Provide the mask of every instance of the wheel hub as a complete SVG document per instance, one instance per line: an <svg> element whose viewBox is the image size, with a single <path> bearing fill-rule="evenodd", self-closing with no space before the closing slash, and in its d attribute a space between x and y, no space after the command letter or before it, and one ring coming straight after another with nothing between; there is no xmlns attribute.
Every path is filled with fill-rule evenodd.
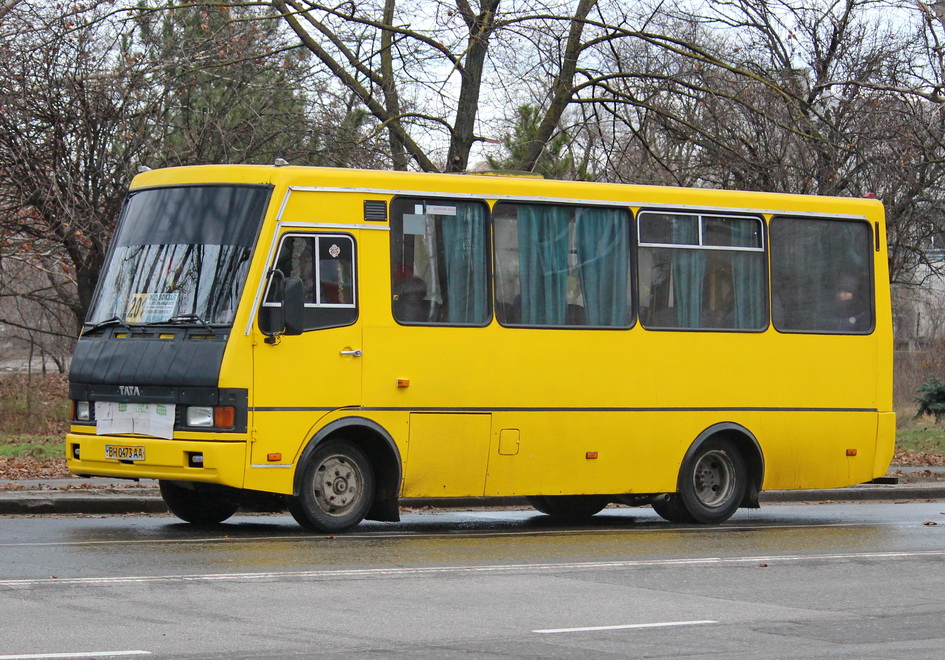
<svg viewBox="0 0 945 660"><path fill-rule="evenodd" d="M357 502L357 495L361 489L363 478L358 468L342 456L328 456L318 468L314 486L314 495L319 508L327 514L340 516L346 514Z"/></svg>
<svg viewBox="0 0 945 660"><path fill-rule="evenodd" d="M734 475L734 466L730 458L724 451L710 451L701 457L695 468L693 475L693 483L696 495L705 506L711 507L721 505L728 501L735 486Z"/></svg>

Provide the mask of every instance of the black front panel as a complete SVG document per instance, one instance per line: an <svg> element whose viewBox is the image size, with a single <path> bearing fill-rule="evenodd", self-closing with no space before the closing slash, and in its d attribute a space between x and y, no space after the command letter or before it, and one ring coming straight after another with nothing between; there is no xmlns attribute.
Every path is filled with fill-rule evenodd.
<svg viewBox="0 0 945 660"><path fill-rule="evenodd" d="M185 406L232 406L236 409L235 432L245 432L247 425L247 405L248 393L246 389L219 389L218 382L227 334L219 331L209 336L204 329L184 328L169 328L158 331L139 329L131 336L118 337L128 333L120 328L107 328L100 334L81 337L77 344L69 377L70 381L69 398L75 401L104 401L134 403L158 403L177 404L177 429L188 430L180 417Z"/></svg>
<svg viewBox="0 0 945 660"><path fill-rule="evenodd" d="M116 338L114 330L110 329L102 334L81 337L76 346L70 373L70 383L89 385L100 384L110 385L217 387L227 334L218 331L212 339L193 339L191 333L178 328L167 332L175 336L171 339L159 339L155 332L140 332L138 337Z"/></svg>

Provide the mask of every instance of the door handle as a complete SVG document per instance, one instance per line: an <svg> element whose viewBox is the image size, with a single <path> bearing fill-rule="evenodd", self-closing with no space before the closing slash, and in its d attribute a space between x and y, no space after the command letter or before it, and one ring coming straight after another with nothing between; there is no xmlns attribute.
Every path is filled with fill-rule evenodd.
<svg viewBox="0 0 945 660"><path fill-rule="evenodd" d="M349 355L355 357L362 357L362 350L342 350L339 355Z"/></svg>

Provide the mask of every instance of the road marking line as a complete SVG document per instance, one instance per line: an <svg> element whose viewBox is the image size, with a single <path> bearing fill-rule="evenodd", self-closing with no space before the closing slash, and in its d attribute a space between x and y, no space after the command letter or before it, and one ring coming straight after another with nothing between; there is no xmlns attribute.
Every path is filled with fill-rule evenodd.
<svg viewBox="0 0 945 660"><path fill-rule="evenodd" d="M290 578L307 579L351 579L381 577L419 576L445 574L527 573L549 571L573 571L603 569L622 569L682 566L704 566L761 563L839 560L890 560L945 556L945 550L875 552L853 553L781 555L609 561L467 566L399 567L362 569L346 569L247 573L98 577L11 579L0 580L0 588L24 588L57 585L83 585L100 586L164 582L211 582L284 579Z"/></svg>
<svg viewBox="0 0 945 660"><path fill-rule="evenodd" d="M667 627L690 626L716 624L720 622L712 620L696 620L694 621L660 622L655 623L633 624L602 626L550 629L541 629L533 630L532 633L545 634L553 634L583 632L604 631L638 629L646 629Z"/></svg>
<svg viewBox="0 0 945 660"><path fill-rule="evenodd" d="M13 655L0 655L0 660L29 660L79 658L104 658L143 655L151 655L151 652L140 650L130 650L128 651L119 651L60 653L35 654Z"/></svg>

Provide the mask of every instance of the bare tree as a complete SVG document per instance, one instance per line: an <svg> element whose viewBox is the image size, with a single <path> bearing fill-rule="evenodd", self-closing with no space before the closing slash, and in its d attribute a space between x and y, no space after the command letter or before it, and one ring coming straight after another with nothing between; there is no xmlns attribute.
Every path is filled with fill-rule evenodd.
<svg viewBox="0 0 945 660"><path fill-rule="evenodd" d="M499 0L481 0L475 4L464 0L398 4L394 0L328 5L310 0L273 0L272 5L277 8L303 45L311 51L342 86L349 90L371 115L378 129L389 136L391 166L405 170L411 162L424 171L465 171L472 151L482 141L496 141L495 132L482 129L482 98L486 90L489 110L497 109L497 95L514 95L500 59L493 56L494 49L510 42L535 46L540 35L565 44L558 56L541 62L549 70L536 104L543 116L521 167L532 169L546 144L553 138L573 93L572 82L580 55L587 45L581 38L587 17L597 0L580 0L572 13L565 10L568 3L557 2L544 6L501 8ZM509 111L523 104L506 96L500 103ZM537 54L533 47L518 57Z"/></svg>
<svg viewBox="0 0 945 660"><path fill-rule="evenodd" d="M0 284L0 295L17 302L6 306L0 322L49 334L75 335L91 299L111 233L130 180L140 165L158 166L204 162L271 162L280 155L299 162L344 164L338 157L369 159L351 147L363 131L355 111L349 119L336 97L302 83L310 80L308 59L298 45L285 43L272 10L188 7L151 9L144 3L124 10L110 2L51 6L28 1L4 4L3 37L0 43L0 146L0 260L9 265ZM69 308L73 317L57 327L30 325L29 305ZM310 121L318 109L325 123Z"/></svg>
<svg viewBox="0 0 945 660"><path fill-rule="evenodd" d="M138 64L113 57L120 36L104 21L82 30L73 30L75 17L65 19L24 4L6 18L21 25L17 37L2 42L0 53L4 66L0 74L0 164L0 238L6 246L27 245L51 248L34 251L37 272L52 272L67 264L67 281L53 280L43 295L61 300L72 310L76 324L84 317L105 252L106 243L132 169L147 144L148 134L140 124L147 111L148 84Z"/></svg>

